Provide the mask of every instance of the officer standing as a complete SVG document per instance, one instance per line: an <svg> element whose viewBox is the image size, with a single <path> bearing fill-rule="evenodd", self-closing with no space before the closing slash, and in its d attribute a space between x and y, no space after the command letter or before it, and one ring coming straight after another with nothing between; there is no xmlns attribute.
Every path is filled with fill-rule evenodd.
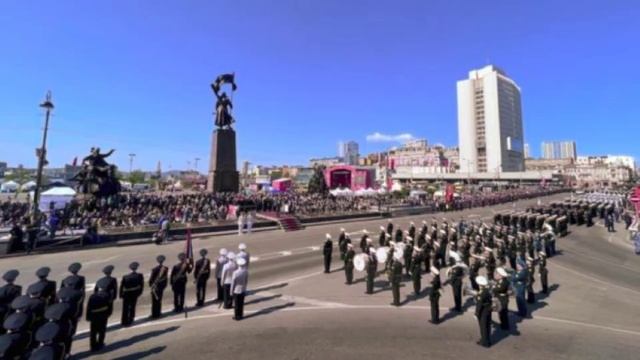
<svg viewBox="0 0 640 360"><path fill-rule="evenodd" d="M224 299L224 291L222 279L222 272L224 265L228 262L227 255L228 251L224 248L219 250L219 255L216 260L215 273L217 285L217 295L216 302L222 302Z"/></svg>
<svg viewBox="0 0 640 360"><path fill-rule="evenodd" d="M330 234L326 234L326 240L323 247L324 267L324 273L330 273L330 269L332 257L333 245Z"/></svg>
<svg viewBox="0 0 640 360"><path fill-rule="evenodd" d="M236 259L240 258L244 258L246 263L246 265L245 265L248 269L250 262L250 254L248 253L246 244L242 243L241 242L238 246L238 252L236 255Z"/></svg>
<svg viewBox="0 0 640 360"><path fill-rule="evenodd" d="M421 249L418 247L413 247L413 252L411 262L411 275L414 291L416 297L420 295L421 289L422 266Z"/></svg>
<svg viewBox="0 0 640 360"><path fill-rule="evenodd" d="M45 317L49 322L40 327L41 329L51 325L48 324L55 323L59 328L58 335L50 339L57 343L64 344L63 351L64 355L69 355L71 351L73 332L73 321L72 323L73 310L69 304L62 302L48 307L45 313ZM39 333L36 333L36 340L40 343L47 342L37 338Z"/></svg>
<svg viewBox="0 0 640 360"><path fill-rule="evenodd" d="M110 279L105 278L101 278L96 285L96 291L89 297L86 314L86 319L90 324L90 345L91 351L98 351L104 346L104 342L108 320L112 313L111 296L108 289L111 285Z"/></svg>
<svg viewBox="0 0 640 360"><path fill-rule="evenodd" d="M165 256L160 255L156 258L158 265L152 269L149 281L149 285L151 290L152 304L152 309L151 318L160 318L162 314L162 302L163 294L168 282L168 268L162 264L165 260Z"/></svg>
<svg viewBox="0 0 640 360"><path fill-rule="evenodd" d="M533 289L533 285L535 281L535 269L534 260L533 258L527 257L528 274L527 279L527 297L526 301L531 304L535 303L535 294Z"/></svg>
<svg viewBox="0 0 640 360"><path fill-rule="evenodd" d="M490 337L491 325L492 299L488 286L488 280L483 276L477 276L476 281L481 288L476 296L476 304L475 315L479 325L481 338L478 342L478 344L484 347L491 347L491 341Z"/></svg>
<svg viewBox="0 0 640 360"><path fill-rule="evenodd" d="M3 280L7 283L0 288L0 323L4 322L5 319L11 314L11 310L10 305L13 300L22 294L22 287L14 284L16 279L19 275L19 271L15 270L8 270L3 276ZM0 335L5 333L5 329L0 326Z"/></svg>
<svg viewBox="0 0 640 360"><path fill-rule="evenodd" d="M348 245L347 243L347 252L346 252L344 261L345 265L344 266L346 279L346 283L347 285L351 285L353 281L353 277L354 263L355 252L353 249L353 245L349 243Z"/></svg>
<svg viewBox="0 0 640 360"><path fill-rule="evenodd" d="M459 313L462 311L462 284L464 272L460 265L462 260L457 256L452 258L451 264L452 266L449 270L449 281L451 285L454 299L454 308L449 309ZM449 253L452 255L458 253Z"/></svg>
<svg viewBox="0 0 640 360"><path fill-rule="evenodd" d="M369 247L368 250L368 261L366 265L367 278L366 279L366 294L373 294L374 284L375 279L377 272L377 268L378 262L376 254L375 248Z"/></svg>
<svg viewBox="0 0 640 360"><path fill-rule="evenodd" d="M406 274L408 275L410 274L412 254L413 254L413 238L408 236L406 238L406 243L404 249L403 256Z"/></svg>
<svg viewBox="0 0 640 360"><path fill-rule="evenodd" d="M347 236L344 228L341 228L339 237L338 241L338 245L340 253L340 258L343 262L344 261L347 249Z"/></svg>
<svg viewBox="0 0 640 360"><path fill-rule="evenodd" d="M540 252L539 255L539 270L540 278L542 289L542 293L547 294L548 294L548 270L546 266L546 253L544 252Z"/></svg>
<svg viewBox="0 0 640 360"><path fill-rule="evenodd" d="M35 335L35 339L40 345L31 355L28 359L64 359L69 353L63 343L59 341L60 337L65 336L64 332L58 324L54 322L49 322L38 329Z"/></svg>
<svg viewBox="0 0 640 360"><path fill-rule="evenodd" d="M360 246L362 252L366 252L365 249L366 251L368 236L368 232L365 228L363 231L363 234L361 238L359 246Z"/></svg>
<svg viewBox="0 0 640 360"><path fill-rule="evenodd" d="M224 309L231 309L233 306L233 301L231 289L232 282L233 276L234 271L237 269L237 265L235 261L235 255L232 251L227 254L228 261L224 266L221 274L224 290Z"/></svg>
<svg viewBox="0 0 640 360"><path fill-rule="evenodd" d="M31 345L30 323L31 319L28 314L21 312L17 312L8 316L3 322L3 326L8 332L0 337L0 359L21 359L28 351Z"/></svg>
<svg viewBox="0 0 640 360"><path fill-rule="evenodd" d="M392 288L393 301L391 305L396 306L400 306L400 284L402 279L403 267L400 261L394 258L391 264L390 275L390 280Z"/></svg>
<svg viewBox="0 0 640 360"><path fill-rule="evenodd" d="M174 312L178 313L184 310L184 301L186 289L187 278L188 274L192 272L192 267L190 263L186 260L186 256L183 252L178 254L179 263L173 266L170 276L171 287L174 294Z"/></svg>
<svg viewBox="0 0 640 360"><path fill-rule="evenodd" d="M119 296L122 300L122 305L121 326L126 327L130 326L134 323L137 300L143 292L144 284L144 276L136 271L139 266L139 262L132 262L129 266L131 273L123 276L121 282L119 292Z"/></svg>
<svg viewBox="0 0 640 360"><path fill-rule="evenodd" d="M387 229L387 234L393 234L394 227L393 223L391 219L388 220Z"/></svg>
<svg viewBox="0 0 640 360"><path fill-rule="evenodd" d="M431 265L430 270L433 275L431 283L431 289L429 295L431 318L430 322L433 324L440 324L439 313L439 297L440 299L442 289L441 284L440 274L439 270L435 267Z"/></svg>
<svg viewBox="0 0 640 360"><path fill-rule="evenodd" d="M46 288L47 288L47 284L43 282L39 282L30 286L27 291L30 299L28 303L27 311L32 317L32 328L34 331L46 321L44 317L45 311L47 306L45 301L42 295ZM34 343L33 346L38 345Z"/></svg>
<svg viewBox="0 0 640 360"><path fill-rule="evenodd" d="M200 307L204 305L206 294L207 283L210 277L211 265L210 260L206 257L209 252L205 249L201 249L200 254L201 258L195 263L194 276L194 280L196 287L196 295L197 301L196 306Z"/></svg>
<svg viewBox="0 0 640 360"><path fill-rule="evenodd" d="M30 293L29 289L34 286L38 286L40 290L38 296L44 301L47 306L56 303L56 282L47 279L51 270L49 267L42 267L37 270L36 275L39 279L36 283L31 284L27 290L28 293Z"/></svg>
<svg viewBox="0 0 640 360"><path fill-rule="evenodd" d="M248 272L246 266L246 260L243 258L238 258L236 262L238 268L233 272L232 279L231 290L233 294L234 311L234 315L233 319L237 321L242 320L243 316L245 296L246 291L248 282Z"/></svg>
<svg viewBox="0 0 640 360"><path fill-rule="evenodd" d="M60 302L65 303L69 305L71 310L71 314L70 318L72 325L71 336L75 335L77 328L77 323L82 316L83 308L84 294L79 291L74 289L71 287L62 287L58 292L58 298Z"/></svg>
<svg viewBox="0 0 640 360"><path fill-rule="evenodd" d="M510 284L507 271L502 267L498 267L496 271L498 277L496 285L493 290L493 295L497 297L500 303L499 317L500 325L501 330L509 330L510 328L508 313Z"/></svg>
<svg viewBox="0 0 640 360"><path fill-rule="evenodd" d="M386 240L386 235L385 228L382 226L380 226L379 242L379 246L381 247L385 246Z"/></svg>
<svg viewBox="0 0 640 360"><path fill-rule="evenodd" d="M98 280L98 282L103 281L107 286L106 291L108 292L110 299L110 306L113 307L113 302L117 299L118 293L118 286L117 279L111 276L114 269L114 265L108 265L103 268L102 272L105 276ZM97 284L93 291L95 292L97 289Z"/></svg>
<svg viewBox="0 0 640 360"><path fill-rule="evenodd" d="M514 285L517 309L517 315L523 318L527 316L527 308L525 296L526 286L528 276L526 264L520 259L518 259L516 265L516 271Z"/></svg>

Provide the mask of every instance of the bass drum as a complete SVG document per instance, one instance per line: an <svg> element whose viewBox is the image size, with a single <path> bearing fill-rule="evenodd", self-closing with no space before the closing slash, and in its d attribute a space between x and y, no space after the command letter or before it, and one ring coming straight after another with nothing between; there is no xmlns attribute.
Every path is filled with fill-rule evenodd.
<svg viewBox="0 0 640 360"><path fill-rule="evenodd" d="M376 250L376 255L378 262L378 263L382 264L386 263L388 257L389 247L381 247Z"/></svg>
<svg viewBox="0 0 640 360"><path fill-rule="evenodd" d="M365 270L368 260L368 255L366 254L359 254L354 257L354 267L357 271L361 272Z"/></svg>

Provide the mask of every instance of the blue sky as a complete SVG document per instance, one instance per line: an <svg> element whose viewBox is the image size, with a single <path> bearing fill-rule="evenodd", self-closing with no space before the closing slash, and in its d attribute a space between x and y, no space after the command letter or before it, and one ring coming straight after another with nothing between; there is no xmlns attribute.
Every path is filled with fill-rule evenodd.
<svg viewBox="0 0 640 360"><path fill-rule="evenodd" d="M626 154L640 156L637 140L640 128L639 15L639 1L522 1L400 0L246 1L74 1L62 0L54 2L2 1L0 9L0 161L35 166L34 148L39 144L43 115L37 106L48 89L52 89L56 108L51 127L48 158L53 166L60 166L86 154L92 145L118 149L112 158L124 169L128 169L128 153L137 153L134 168L153 169L162 160L163 170L185 168L198 156L200 171L207 167L212 125L213 96L208 84L220 73L236 71L238 88L234 98L239 159L258 164L306 164L310 157L335 155L339 140L357 140L363 153L396 145L392 142L366 142L366 136L378 132L392 137L404 133L453 146L457 141L455 81L465 78L469 70L493 63L504 69L521 87L526 140L536 156L543 140L575 139L580 154Z"/></svg>

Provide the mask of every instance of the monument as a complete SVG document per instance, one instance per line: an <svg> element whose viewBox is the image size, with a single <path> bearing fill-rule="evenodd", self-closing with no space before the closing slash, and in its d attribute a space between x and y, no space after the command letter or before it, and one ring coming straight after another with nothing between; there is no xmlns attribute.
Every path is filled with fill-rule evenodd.
<svg viewBox="0 0 640 360"><path fill-rule="evenodd" d="M77 192L81 194L97 197L107 197L119 193L121 189L121 185L116 176L117 170L116 166L107 163L105 159L111 155L114 151L113 149L106 153L101 153L99 147L92 147L89 155L82 160L81 170L71 179L77 182Z"/></svg>
<svg viewBox="0 0 640 360"><path fill-rule="evenodd" d="M224 74L217 77L211 85L212 90L216 97L215 114L215 128L212 135L212 142L210 156L210 165L207 184L207 190L213 192L239 192L239 172L237 171L236 154L236 135L232 125L235 121L231 113L233 106L232 101L233 93L237 89L234 74ZM221 89L224 84L231 85L231 98Z"/></svg>

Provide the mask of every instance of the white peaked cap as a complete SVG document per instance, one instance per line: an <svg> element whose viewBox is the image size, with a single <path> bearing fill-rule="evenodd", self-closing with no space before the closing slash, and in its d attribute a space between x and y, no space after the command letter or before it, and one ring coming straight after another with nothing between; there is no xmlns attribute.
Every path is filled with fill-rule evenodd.
<svg viewBox="0 0 640 360"><path fill-rule="evenodd" d="M496 270L498 274L502 276L503 277L507 277L508 275L507 271L502 267L498 267Z"/></svg>
<svg viewBox="0 0 640 360"><path fill-rule="evenodd" d="M325 235L326 239L331 239L332 238L330 234L326 233L328 234Z"/></svg>
<svg viewBox="0 0 640 360"><path fill-rule="evenodd" d="M368 234L368 230L367 229L363 229L363 233L366 234Z"/></svg>
<svg viewBox="0 0 640 360"><path fill-rule="evenodd" d="M228 252L227 255L227 257L231 260L235 259L236 255L234 252Z"/></svg>
<svg viewBox="0 0 640 360"><path fill-rule="evenodd" d="M343 232L347 231L343 228L340 228L341 233L342 232Z"/></svg>
<svg viewBox="0 0 640 360"><path fill-rule="evenodd" d="M380 230L385 231L385 230L384 226L380 226Z"/></svg>
<svg viewBox="0 0 640 360"><path fill-rule="evenodd" d="M246 259L242 257L241 257L237 259L236 262L238 266L242 266L246 265Z"/></svg>
<svg viewBox="0 0 640 360"><path fill-rule="evenodd" d="M244 250L246 249L246 245L244 243L240 243L238 247L239 250Z"/></svg>
<svg viewBox="0 0 640 360"><path fill-rule="evenodd" d="M475 278L476 282L479 286L487 286L488 284L487 278L481 275L480 275Z"/></svg>

